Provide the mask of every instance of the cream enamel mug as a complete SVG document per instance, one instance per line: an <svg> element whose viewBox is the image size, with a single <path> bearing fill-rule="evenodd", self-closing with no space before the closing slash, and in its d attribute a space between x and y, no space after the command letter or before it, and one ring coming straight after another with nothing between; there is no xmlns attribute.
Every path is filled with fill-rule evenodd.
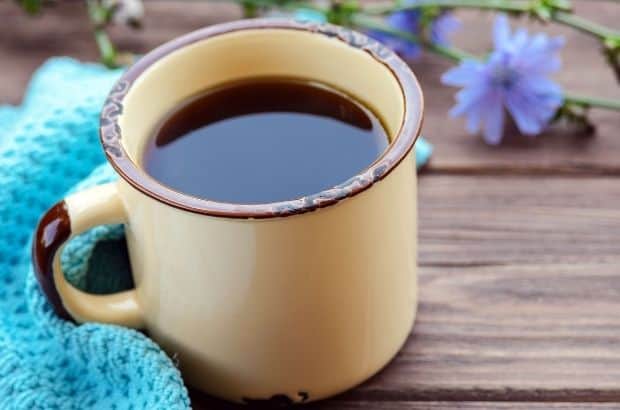
<svg viewBox="0 0 620 410"><path fill-rule="evenodd" d="M33 260L40 285L60 316L69 319L110 323L143 329L171 355L177 356L186 383L216 396L241 403L277 397L292 402L312 401L339 393L371 377L395 355L410 333L417 307L416 260L416 172L412 149L421 126L423 101L418 83L406 64L387 48L359 33L330 25L260 18L212 26L167 43L143 57L122 76L108 97L101 114L101 139L106 155L121 179L68 197L51 208L40 221L33 247ZM369 168L332 189L290 201L251 205L215 202L185 195L157 182L141 169L141 153L158 120L183 100L201 90L230 81L261 76L285 76L318 81L336 87L369 106L383 121L391 140L389 147ZM78 290L65 280L58 260L62 245L71 237L98 224L124 223L135 289L110 295L94 295Z"/></svg>

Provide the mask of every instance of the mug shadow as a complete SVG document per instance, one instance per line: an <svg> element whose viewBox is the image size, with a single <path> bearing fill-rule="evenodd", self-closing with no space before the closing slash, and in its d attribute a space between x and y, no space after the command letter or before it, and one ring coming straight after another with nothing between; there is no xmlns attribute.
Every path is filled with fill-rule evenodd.
<svg viewBox="0 0 620 410"><path fill-rule="evenodd" d="M225 401L208 395L192 388L188 388L192 408L196 410L205 409L238 410L245 409L274 409L291 407L289 404L266 401L261 403L243 404L237 404Z"/></svg>
<svg viewBox="0 0 620 410"><path fill-rule="evenodd" d="M306 404L291 404L288 398L281 396L276 396L267 400L254 400L246 404L236 404L213 397L193 388L189 387L188 389L192 408L195 410L209 409L228 410L243 410L266 409L319 409L324 400L321 400Z"/></svg>
<svg viewBox="0 0 620 410"><path fill-rule="evenodd" d="M218 409L219 410L243 410L266 409L299 409L304 410L319 409L325 400L319 400L315 402L304 404L300 403L296 404L291 404L289 399L280 395L267 400L254 400L245 404L236 404L213 397L193 388L188 388L191 405L194 410ZM334 397L337 398L347 394L343 393Z"/></svg>

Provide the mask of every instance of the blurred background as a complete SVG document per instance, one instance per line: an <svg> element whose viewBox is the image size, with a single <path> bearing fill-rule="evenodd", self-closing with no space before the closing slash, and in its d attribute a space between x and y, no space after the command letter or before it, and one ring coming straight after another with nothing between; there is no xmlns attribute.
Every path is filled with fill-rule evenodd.
<svg viewBox="0 0 620 410"><path fill-rule="evenodd" d="M419 180L419 221L420 308L413 334L395 361L367 383L333 401L317 404L317 408L348 409L370 408L391 409L547 409L620 409L620 177L620 112L593 108L589 116L597 131L589 135L561 123L535 137L523 137L510 125L500 146L488 146L480 137L466 134L463 119L447 115L455 100L455 89L441 84L440 77L455 64L426 52L410 64L422 85L426 100L424 135L435 149ZM29 16L15 1L0 1L0 104L19 104L33 72L50 57L67 56L86 62L97 62L100 56L86 5L80 1L57 1L45 6L36 16ZM242 7L232 2L188 0L145 0L141 28L134 29L124 24L112 24L105 29L118 50L139 55L180 35L211 24L243 18ZM566 37L566 45L562 51L563 69L554 77L565 89L620 101L618 80L602 56L600 40L554 23L545 24L524 17L512 20L512 25ZM491 49L493 13L474 10L456 10L455 15L463 24L451 41L463 49L482 55ZM573 0L575 13L616 30L620 30L620 3L616 1ZM197 408L209 400L194 392Z"/></svg>
<svg viewBox="0 0 620 410"><path fill-rule="evenodd" d="M454 63L435 55L425 53L411 64L425 89L427 107L424 133L436 147L432 165L438 169L457 169L474 163L495 168L509 168L519 164L539 167L548 162L558 166L600 164L609 153L608 145L618 143L604 139L614 131L607 119L617 116L618 112L594 110L592 114L592 123L599 123L599 138L595 144L575 136L571 130L551 131L552 136L544 138L522 138L508 133L504 145L528 148L516 151L494 150L473 138L467 138L462 119L447 119L446 114L454 102L455 89L441 85L440 78ZM53 56L70 56L82 61L98 61L99 53L85 1L58 1L46 3L39 13L30 17L14 0L0 2L0 71L3 77L0 92L0 103L18 104L32 73L46 59ZM242 18L242 8L234 2L189 0L148 0L144 3L140 29L134 29L124 23L111 24L105 29L118 50L139 55L175 37L210 24ZM608 98L620 98L620 91L613 73L602 57L600 44L596 39L557 24L544 25L521 17L515 25L527 27L533 30L562 35L566 38L566 46L562 52L563 68L555 77L561 85L580 92ZM456 45L471 52L484 53L492 47L491 32L493 13L474 10L454 12L463 25L450 39ZM613 1L582 0L574 2L575 13L612 28L620 26L618 4ZM558 151L565 152L565 158L560 161Z"/></svg>

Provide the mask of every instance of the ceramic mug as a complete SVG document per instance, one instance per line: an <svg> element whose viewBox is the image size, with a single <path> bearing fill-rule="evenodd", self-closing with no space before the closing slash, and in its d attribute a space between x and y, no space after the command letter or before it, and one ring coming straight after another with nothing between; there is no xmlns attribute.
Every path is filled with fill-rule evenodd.
<svg viewBox="0 0 620 410"><path fill-rule="evenodd" d="M389 49L361 34L330 25L271 19L256 19L216 25L185 35L152 51L125 72L108 97L102 110L100 136L107 158L121 178L117 181L72 195L52 207L40 220L33 247L33 260L40 285L60 316L80 322L95 321L145 329L169 354L177 356L186 383L221 398L242 402L275 398L289 402L311 401L333 395L364 381L385 365L399 351L411 330L417 306L416 258L416 171L412 149L421 127L423 100L419 85L408 66ZM285 76L318 81L336 87L369 106L382 119L391 141L389 147L371 166L334 188L293 200L252 205L216 202L189 196L165 186L145 173L141 154L158 121L181 102L200 91L226 82L260 76ZM108 295L92 295L73 287L63 277L59 254L66 240L94 226L109 223L124 223L135 289Z"/></svg>

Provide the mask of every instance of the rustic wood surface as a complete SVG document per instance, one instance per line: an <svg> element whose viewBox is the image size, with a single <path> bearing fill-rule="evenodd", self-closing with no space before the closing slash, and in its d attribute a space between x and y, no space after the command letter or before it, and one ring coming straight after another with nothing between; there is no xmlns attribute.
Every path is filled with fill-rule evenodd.
<svg viewBox="0 0 620 410"><path fill-rule="evenodd" d="M391 364L368 382L336 398L308 406L317 409L510 409L620 409L620 113L597 111L592 114L599 128L596 137L577 136L561 126L534 140L511 135L501 147L489 147L463 131L462 121L447 118L454 90L440 86L438 78L450 64L430 55L412 64L425 90L427 106L424 133L436 147L433 158L419 182L420 230L420 304L416 325L404 349ZM67 55L84 60L95 60L96 54L82 6L77 3L62 4L35 20L27 18L10 2L1 2L0 11L0 103L18 103L32 71L51 55ZM121 27L112 30L121 47L141 53L167 40L207 24L239 18L239 11L230 4L170 0L148 2L145 29L135 34ZM572 90L620 99L620 89L599 57L595 41L583 35L553 26L550 31L566 35L569 46L563 54L566 67L558 79ZM489 14L469 12L460 14L465 24L458 44L474 50L484 50L489 44ZM606 2L581 1L576 4L580 13L619 29L620 5ZM192 391L194 408L236 408Z"/></svg>

